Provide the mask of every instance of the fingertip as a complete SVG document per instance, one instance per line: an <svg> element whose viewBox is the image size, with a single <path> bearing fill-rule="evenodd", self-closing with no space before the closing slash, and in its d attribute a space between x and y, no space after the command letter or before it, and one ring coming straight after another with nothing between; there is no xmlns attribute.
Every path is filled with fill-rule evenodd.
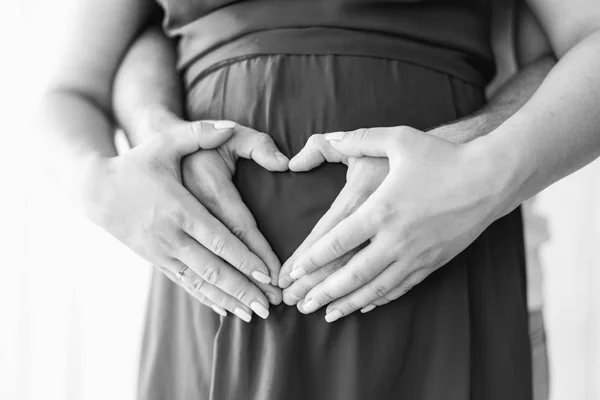
<svg viewBox="0 0 600 400"><path fill-rule="evenodd" d="M283 289L284 289L290 286L293 281L292 280L289 276L290 275L281 276L280 274L279 281L279 287Z"/></svg>
<svg viewBox="0 0 600 400"><path fill-rule="evenodd" d="M301 300L292 294L286 291L284 291L283 296L283 301L286 305L293 306L297 304Z"/></svg>
<svg viewBox="0 0 600 400"><path fill-rule="evenodd" d="M289 162L289 158L282 153L278 151L274 153L274 157L276 158L279 163L287 165Z"/></svg>
<svg viewBox="0 0 600 400"><path fill-rule="evenodd" d="M264 168L270 171L275 172L282 172L288 170L289 159L283 154L279 152L275 152L275 153L258 158L255 161Z"/></svg>
<svg viewBox="0 0 600 400"><path fill-rule="evenodd" d="M304 172L308 170L307 166L303 163L301 158L300 158L296 156L290 160L288 166L289 170L295 172Z"/></svg>
<svg viewBox="0 0 600 400"><path fill-rule="evenodd" d="M275 294L270 292L268 294L267 292L267 297L272 305L276 306L282 303L282 296L281 291L279 294Z"/></svg>

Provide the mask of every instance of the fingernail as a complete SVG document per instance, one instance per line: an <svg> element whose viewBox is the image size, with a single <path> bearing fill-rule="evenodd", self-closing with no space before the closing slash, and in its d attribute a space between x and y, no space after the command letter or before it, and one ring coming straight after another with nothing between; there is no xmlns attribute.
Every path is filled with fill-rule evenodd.
<svg viewBox="0 0 600 400"><path fill-rule="evenodd" d="M303 311L306 313L311 313L317 310L320 306L317 302L311 299L312 300L308 300L303 306Z"/></svg>
<svg viewBox="0 0 600 400"><path fill-rule="evenodd" d="M249 313L242 309L238 308L237 307L234 311L234 314L244 321L248 323L251 321L252 317Z"/></svg>
<svg viewBox="0 0 600 400"><path fill-rule="evenodd" d="M325 318L326 322L330 323L335 321L342 317L342 313L338 310L334 310L326 315Z"/></svg>
<svg viewBox="0 0 600 400"><path fill-rule="evenodd" d="M224 317L228 316L227 315L227 311L222 308L215 305L214 304L211 308L217 313Z"/></svg>
<svg viewBox="0 0 600 400"><path fill-rule="evenodd" d="M287 162L286 163L289 161L288 157L286 157L283 153L279 152L275 152L274 155L277 159L283 162Z"/></svg>
<svg viewBox="0 0 600 400"><path fill-rule="evenodd" d="M306 274L306 271L302 268L296 268L291 272L289 276L293 279L296 280Z"/></svg>
<svg viewBox="0 0 600 400"><path fill-rule="evenodd" d="M341 140L344 137L345 133L346 132L334 132L326 134L324 137L326 140L333 141Z"/></svg>
<svg viewBox="0 0 600 400"><path fill-rule="evenodd" d="M300 300L299 298L290 293L284 292L283 295L284 302L288 305L293 305L297 304Z"/></svg>
<svg viewBox="0 0 600 400"><path fill-rule="evenodd" d="M252 274L253 277L258 281L265 284L270 284L271 282L271 278L267 275L259 271L254 271Z"/></svg>
<svg viewBox="0 0 600 400"><path fill-rule="evenodd" d="M369 305L361 309L361 313L366 313L374 309L376 306L372 304Z"/></svg>
<svg viewBox="0 0 600 400"><path fill-rule="evenodd" d="M217 121L213 123L213 127L214 129L219 130L230 129L236 127L237 124L235 122L229 121Z"/></svg>
<svg viewBox="0 0 600 400"><path fill-rule="evenodd" d="M269 312L265 306L264 307L261 303L254 301L256 302L251 303L250 307L258 316L264 319L268 318Z"/></svg>

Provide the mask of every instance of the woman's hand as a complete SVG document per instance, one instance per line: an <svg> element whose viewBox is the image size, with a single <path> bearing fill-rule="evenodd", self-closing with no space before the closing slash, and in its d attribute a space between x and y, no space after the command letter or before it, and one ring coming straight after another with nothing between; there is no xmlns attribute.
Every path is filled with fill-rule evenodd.
<svg viewBox="0 0 600 400"><path fill-rule="evenodd" d="M388 158L390 171L382 183L360 207L310 246L294 261L293 270L300 269L304 271L293 275L310 274L361 245L366 245L343 267L334 272L309 292L299 308L303 313L310 313L329 303L325 320L332 322L359 309L369 311L375 304L383 304L398 298L464 249L492 222L497 218L500 211L498 187L503 187L504 182L495 183L494 178L489 176L490 162L478 150L477 140L465 145L456 145L408 127L362 129L348 133L336 132L324 136L341 156L360 158L366 156Z"/></svg>
<svg viewBox="0 0 600 400"><path fill-rule="evenodd" d="M301 269L295 269L295 275L289 276L296 259L320 238L332 229L345 218L352 214L377 188L387 175L389 171L388 160L382 158L364 157L360 158L348 157L334 149L328 141L324 139L324 135L319 134L311 136L302 150L290 160L289 167L291 171L302 172L310 170L325 162L342 162L348 166L346 184L329 209L313 229L310 234L282 267L279 281L280 287L285 288L283 298L286 304L295 305L305 298L306 294L335 271L344 266L361 247L355 249L309 274L304 274Z"/></svg>
<svg viewBox="0 0 600 400"><path fill-rule="evenodd" d="M287 170L287 161L277 157L275 145L266 135L227 121L201 121L193 123L183 123L117 157L96 159L87 175L86 210L90 218L138 254L161 269L172 279L201 301L212 306L222 314L227 309L246 321L250 320L252 311L266 319L269 304L264 295L255 284L262 284L275 294L277 289L267 285L271 280L267 266L201 204L182 184L181 163L184 156L199 151L199 156L205 152L207 158L218 160L231 169L237 156L251 158L269 170ZM219 147L215 150L198 150Z"/></svg>

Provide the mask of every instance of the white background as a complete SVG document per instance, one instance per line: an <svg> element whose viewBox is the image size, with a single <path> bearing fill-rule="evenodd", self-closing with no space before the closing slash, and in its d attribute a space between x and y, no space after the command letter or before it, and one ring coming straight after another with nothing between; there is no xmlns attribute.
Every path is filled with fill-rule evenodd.
<svg viewBox="0 0 600 400"><path fill-rule="evenodd" d="M32 116L29 106L43 87L45 69L52 58L51 49L44 45L52 28L60 27L61 2L49 2L40 9L33 1L2 1L3 22L0 26L0 123L1 130L0 170L0 399L21 400L130 399L134 397L137 361L149 275L148 267L126 249L72 211L66 201L53 188L37 165L28 126ZM550 349L553 400L600 400L600 163L595 163L547 190L539 199L540 210L550 218L551 238L542 251L545 277L545 306Z"/></svg>

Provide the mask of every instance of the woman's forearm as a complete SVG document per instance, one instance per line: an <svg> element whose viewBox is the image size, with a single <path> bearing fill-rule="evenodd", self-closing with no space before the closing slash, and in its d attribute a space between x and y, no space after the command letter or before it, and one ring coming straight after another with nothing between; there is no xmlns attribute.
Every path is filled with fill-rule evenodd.
<svg viewBox="0 0 600 400"><path fill-rule="evenodd" d="M51 43L56 60L39 68L48 68L47 88L39 99L35 115L34 142L42 158L46 161L45 166L55 180L78 202L87 195L86 189L99 190L99 182L94 182L88 172L98 161L117 155L113 141L114 131L111 115L110 86L118 65L131 41L152 13L155 6L145 0L106 0L101 3L91 0L71 0L65 4L66 15L61 15L61 24L65 34L56 36L55 42Z"/></svg>
<svg viewBox="0 0 600 400"><path fill-rule="evenodd" d="M562 178L587 164L600 155L600 74L600 32L595 32L582 41L565 54L549 75L529 102L491 134L478 141L484 151L490 155L501 193L501 213L508 212L525 200Z"/></svg>
<svg viewBox="0 0 600 400"><path fill-rule="evenodd" d="M92 99L81 93L71 90L57 88L49 90L41 97L36 120L37 141L40 154L44 160L44 166L53 178L76 202L80 200L80 190L85 183L86 177L90 166L100 157L113 157L116 153L113 138L114 129L110 119Z"/></svg>
<svg viewBox="0 0 600 400"><path fill-rule="evenodd" d="M172 118L165 118L165 114L171 113L178 117L183 117L183 94L181 80L176 69L176 53L174 44L164 34L159 26L152 26L140 35L132 45L122 62L117 73L113 87L113 108L119 124L124 130L132 148L150 139L161 129L161 123Z"/></svg>

